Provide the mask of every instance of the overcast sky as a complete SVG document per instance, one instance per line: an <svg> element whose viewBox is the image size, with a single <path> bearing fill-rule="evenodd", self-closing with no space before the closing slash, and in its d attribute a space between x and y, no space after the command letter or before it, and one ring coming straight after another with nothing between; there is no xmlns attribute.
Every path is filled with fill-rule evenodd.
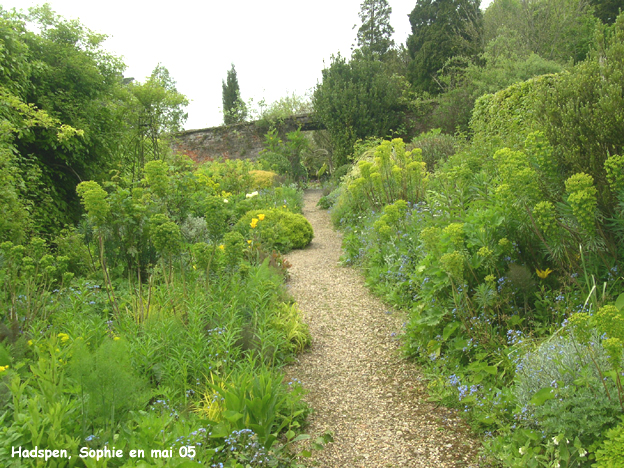
<svg viewBox="0 0 624 468"><path fill-rule="evenodd" d="M349 57L360 22L358 14L362 0L318 0L311 2L280 0L251 1L195 0L162 1L110 0L50 0L51 8L66 19L78 19L89 29L109 35L104 48L123 59L127 67L125 75L143 82L159 62L166 67L177 84L177 89L190 99L186 129L216 126L222 123L222 83L232 63L236 68L242 98L247 101L251 98L256 103L262 99L269 103L289 94L305 95L310 93L321 78L321 70L330 63L331 55L339 53ZM394 43L405 43L410 31L408 15L416 4L415 0L388 0L392 10L391 23L395 30ZM0 0L0 4L6 9L25 9L45 2L32 0Z"/></svg>

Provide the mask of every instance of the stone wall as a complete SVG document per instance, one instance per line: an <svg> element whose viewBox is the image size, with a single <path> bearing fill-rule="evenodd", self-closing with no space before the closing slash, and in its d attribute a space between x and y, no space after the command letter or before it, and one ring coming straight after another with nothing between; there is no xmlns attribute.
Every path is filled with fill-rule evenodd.
<svg viewBox="0 0 624 468"><path fill-rule="evenodd" d="M263 136L255 125L246 123L227 126L185 131L177 134L172 144L172 149L177 152L184 153L197 162L212 161L216 159L247 159L256 160L262 147Z"/></svg>
<svg viewBox="0 0 624 468"><path fill-rule="evenodd" d="M263 147L264 137L269 127L258 122L248 122L239 124L180 132L174 138L172 145L173 150L187 155L197 162L212 161L216 159L245 159L256 160ZM279 127L279 132L282 137L288 132L293 131L300 127L305 131L316 130L321 127L314 123L308 114L302 114L287 119Z"/></svg>

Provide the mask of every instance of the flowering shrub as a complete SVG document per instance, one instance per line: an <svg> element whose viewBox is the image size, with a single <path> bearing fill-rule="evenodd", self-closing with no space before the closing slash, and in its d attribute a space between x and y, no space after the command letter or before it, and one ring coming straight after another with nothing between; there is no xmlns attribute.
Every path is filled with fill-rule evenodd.
<svg viewBox="0 0 624 468"><path fill-rule="evenodd" d="M246 213L236 224L235 229L242 234L261 243L266 250L276 249L281 252L286 252L292 249L300 249L306 247L311 241L313 237L313 231L311 225L302 215L289 212L282 209L269 209L267 210L253 210Z"/></svg>

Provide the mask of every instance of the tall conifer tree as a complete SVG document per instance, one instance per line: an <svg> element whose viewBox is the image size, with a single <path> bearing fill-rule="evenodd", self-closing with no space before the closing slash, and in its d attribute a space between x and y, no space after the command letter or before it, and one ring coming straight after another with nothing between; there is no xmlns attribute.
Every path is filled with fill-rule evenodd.
<svg viewBox="0 0 624 468"><path fill-rule="evenodd" d="M228 125L244 121L247 115L247 110L245 105L240 96L240 90L234 65L233 63L231 68L227 73L226 81L222 81L222 97L223 105L224 123Z"/></svg>
<svg viewBox="0 0 624 468"><path fill-rule="evenodd" d="M359 16L362 22L357 34L357 43L364 53L368 52L377 57L382 56L395 44L391 37L394 32L393 28L390 24L390 15L392 10L387 1L388 0L364 0L360 7L360 11Z"/></svg>

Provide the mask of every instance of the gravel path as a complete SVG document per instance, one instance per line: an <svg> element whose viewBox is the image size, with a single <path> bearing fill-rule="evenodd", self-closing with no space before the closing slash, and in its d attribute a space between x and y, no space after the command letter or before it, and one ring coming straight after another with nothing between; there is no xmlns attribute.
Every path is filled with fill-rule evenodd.
<svg viewBox="0 0 624 468"><path fill-rule="evenodd" d="M401 358L396 334L400 332L404 318L397 311L392 311L366 289L361 273L353 269L338 266L342 238L332 228L328 213L315 207L321 195L321 190L306 191L304 214L314 228L314 240L308 248L290 253L290 290L303 311L312 336L312 346L286 369L287 377L300 379L309 391L306 399L314 409L307 432L315 437L327 431L333 432L335 441L314 456L310 466L338 468L355 467L375 468L380 467L474 467L478 443L470 439L467 428L454 410L434 406L426 401L427 396L417 367Z"/></svg>

